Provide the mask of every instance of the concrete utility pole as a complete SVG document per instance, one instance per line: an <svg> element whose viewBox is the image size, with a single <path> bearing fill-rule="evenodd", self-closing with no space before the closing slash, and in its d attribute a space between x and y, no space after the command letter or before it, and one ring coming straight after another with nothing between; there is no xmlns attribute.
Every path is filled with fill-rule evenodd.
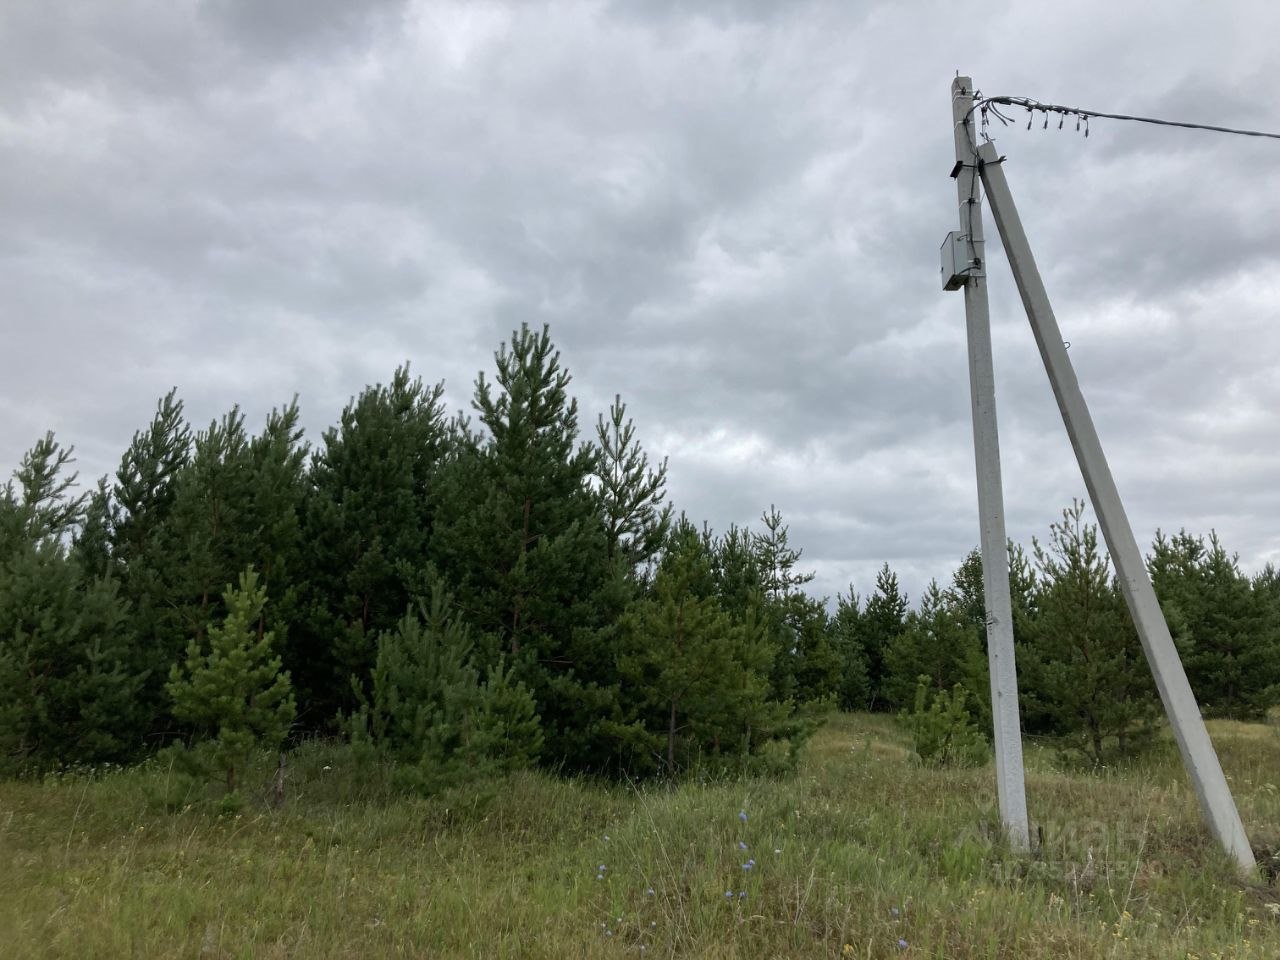
<svg viewBox="0 0 1280 960"><path fill-rule="evenodd" d="M957 77L951 84L960 233L949 235L944 251L944 281L948 289L964 286L972 415L976 467L987 638L998 793L1001 819L1010 844L1020 852L1030 848L1009 587L1007 543L1004 518L986 272L975 133L972 115L973 89L971 78Z"/></svg>
<svg viewBox="0 0 1280 960"><path fill-rule="evenodd" d="M1246 876L1256 876L1255 860L1236 807L1161 610L1098 437L1016 209L995 146L988 142L978 152L981 176L1014 277L1122 589L1170 722L1186 769L1192 781L1210 830Z"/></svg>

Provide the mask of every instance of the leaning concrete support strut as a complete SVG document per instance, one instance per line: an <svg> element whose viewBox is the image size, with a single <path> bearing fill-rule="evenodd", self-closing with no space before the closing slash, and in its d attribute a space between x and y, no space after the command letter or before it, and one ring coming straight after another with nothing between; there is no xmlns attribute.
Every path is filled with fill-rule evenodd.
<svg viewBox="0 0 1280 960"><path fill-rule="evenodd" d="M1007 184L1002 162L993 144L985 143L978 152L981 179L1019 292L1124 595L1170 722L1186 769L1196 791L1205 820L1219 842L1245 875L1256 875L1255 859L1235 804L1160 607L1113 478Z"/></svg>

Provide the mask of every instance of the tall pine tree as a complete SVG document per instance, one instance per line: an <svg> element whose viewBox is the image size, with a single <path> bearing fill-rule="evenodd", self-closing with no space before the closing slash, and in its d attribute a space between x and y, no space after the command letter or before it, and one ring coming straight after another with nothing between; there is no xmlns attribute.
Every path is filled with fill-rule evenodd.
<svg viewBox="0 0 1280 960"><path fill-rule="evenodd" d="M76 477L67 470L72 461L71 450L62 448L49 433L24 458L12 482L0 490L0 769L11 771L71 763L125 760L138 752L145 715L139 711L138 696L142 678L128 667L131 639L126 605L118 596L118 584L108 578L88 575L79 560L68 555L67 542L82 518L85 496L72 494Z"/></svg>
<svg viewBox="0 0 1280 960"><path fill-rule="evenodd" d="M884 689L886 670L885 657L890 644L903 629L909 607L906 596L900 590L897 576L885 563L877 575L875 589L867 601L859 622L859 639L866 659L869 684L871 689L871 704L873 709L887 709L888 701Z"/></svg>
<svg viewBox="0 0 1280 960"><path fill-rule="evenodd" d="M397 368L390 382L369 387L344 408L338 425L326 431L311 463L303 526L306 589L305 612L287 639L284 656L298 683L304 723L315 729L353 705L349 676L368 676L376 655L376 636L395 627L416 595L426 592L428 554L437 508L436 479L451 443L442 403L443 383L427 386L404 366Z"/></svg>
<svg viewBox="0 0 1280 960"><path fill-rule="evenodd" d="M1100 549L1096 526L1084 521L1084 503L1078 500L1063 512L1062 520L1052 525L1047 545L1033 544L1039 574L1038 615L1028 645L1029 654L1022 665L1031 682L1023 686L1027 697L1052 722L1055 732L1068 736L1093 763L1102 763L1114 754L1124 755L1150 736L1158 710L1154 683L1108 560Z"/></svg>
<svg viewBox="0 0 1280 960"><path fill-rule="evenodd" d="M831 643L840 659L841 675L837 703L842 710L859 711L869 709L871 693L866 655L861 642L861 613L858 595L851 584L847 595L838 593L836 613L830 624Z"/></svg>
<svg viewBox="0 0 1280 960"><path fill-rule="evenodd" d="M570 378L545 326L538 334L523 326L495 355L497 374L492 382L481 372L475 384L474 408L485 432L473 445L464 446L441 473L442 498L433 551L439 571L452 585L464 615L474 628L491 635L513 657L537 699L546 738L545 758L583 770L607 765L611 748L604 723L616 719L617 676L606 630L619 613L609 601L612 575L599 499L592 487L598 471L599 451L580 440L577 403L568 394Z"/></svg>
<svg viewBox="0 0 1280 960"><path fill-rule="evenodd" d="M597 465L599 492L609 558L628 572L633 572L654 558L670 529L672 509L665 502L666 459L655 469L650 469L647 457L636 439L633 422L626 415L626 405L615 395L607 423L603 415L599 417L596 430L600 455Z"/></svg>
<svg viewBox="0 0 1280 960"><path fill-rule="evenodd" d="M751 754L778 735L790 714L789 706L770 700L768 678L774 651L764 628L750 616L737 623L705 589L711 565L704 540L688 524L678 525L656 574L651 597L635 601L622 621L619 660L627 701L649 733L650 754L665 772L675 773L702 756ZM628 765L629 772L642 772L645 758L637 755Z"/></svg>

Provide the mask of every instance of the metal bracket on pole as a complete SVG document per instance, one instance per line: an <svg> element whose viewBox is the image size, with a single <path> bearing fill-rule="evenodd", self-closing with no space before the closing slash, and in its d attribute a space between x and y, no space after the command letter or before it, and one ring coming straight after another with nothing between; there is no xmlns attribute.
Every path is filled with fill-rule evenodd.
<svg viewBox="0 0 1280 960"><path fill-rule="evenodd" d="M957 182L960 232L949 236L943 248L944 287L964 290L970 379L993 726L999 806L1004 830L1012 847L1020 851L1030 848L1009 587L1007 543L1004 519L986 273L976 142L972 115L973 89L971 78L957 77L951 86L956 160L953 175Z"/></svg>
<svg viewBox="0 0 1280 960"><path fill-rule="evenodd" d="M1246 876L1256 876L1255 859L1236 807L1160 607L1107 462L1025 234L994 145L987 142L978 153L980 174L1016 283L1123 592L1187 770L1212 833Z"/></svg>

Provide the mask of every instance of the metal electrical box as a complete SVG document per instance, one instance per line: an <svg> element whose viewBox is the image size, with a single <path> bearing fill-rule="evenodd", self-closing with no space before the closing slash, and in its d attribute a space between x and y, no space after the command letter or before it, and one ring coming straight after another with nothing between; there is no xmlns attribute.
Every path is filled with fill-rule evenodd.
<svg viewBox="0 0 1280 960"><path fill-rule="evenodd" d="M955 290L963 288L970 277L982 277L983 273L981 261L980 242L976 245L979 249L975 251L974 246L965 235L957 231L948 232L940 251L941 265L941 274L944 290Z"/></svg>

